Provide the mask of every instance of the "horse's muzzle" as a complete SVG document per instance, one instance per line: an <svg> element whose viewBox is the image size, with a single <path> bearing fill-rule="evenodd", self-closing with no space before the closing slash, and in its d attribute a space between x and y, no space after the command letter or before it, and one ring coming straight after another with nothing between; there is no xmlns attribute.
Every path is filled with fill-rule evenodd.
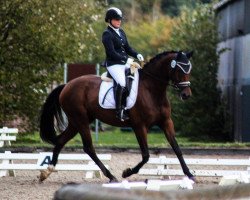
<svg viewBox="0 0 250 200"><path fill-rule="evenodd" d="M191 89L190 87L186 87L182 90L181 90L180 94L180 98L183 100L187 100L190 96L191 97L192 94Z"/></svg>

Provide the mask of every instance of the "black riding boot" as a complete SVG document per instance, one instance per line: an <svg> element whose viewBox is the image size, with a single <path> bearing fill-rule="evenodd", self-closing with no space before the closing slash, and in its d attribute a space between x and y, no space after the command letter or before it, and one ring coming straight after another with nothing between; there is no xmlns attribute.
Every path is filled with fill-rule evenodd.
<svg viewBox="0 0 250 200"><path fill-rule="evenodd" d="M121 85L117 85L116 94L115 93L116 106L117 118L118 118L122 121L128 120L129 118L126 113L125 107L126 105L126 97L127 99L126 88L124 87L119 86Z"/></svg>

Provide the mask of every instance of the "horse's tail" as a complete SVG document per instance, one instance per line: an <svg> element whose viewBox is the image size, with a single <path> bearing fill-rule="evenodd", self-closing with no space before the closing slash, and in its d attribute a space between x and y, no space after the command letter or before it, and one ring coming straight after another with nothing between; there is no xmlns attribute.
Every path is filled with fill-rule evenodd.
<svg viewBox="0 0 250 200"><path fill-rule="evenodd" d="M61 92L65 86L65 84L61 85L60 85L51 92L47 98L42 108L40 116L40 136L42 140L51 144L56 145L57 141L57 136L56 131L54 125L54 119L56 119L57 123L57 127L58 127L64 123L62 112L62 110L59 103L59 96Z"/></svg>

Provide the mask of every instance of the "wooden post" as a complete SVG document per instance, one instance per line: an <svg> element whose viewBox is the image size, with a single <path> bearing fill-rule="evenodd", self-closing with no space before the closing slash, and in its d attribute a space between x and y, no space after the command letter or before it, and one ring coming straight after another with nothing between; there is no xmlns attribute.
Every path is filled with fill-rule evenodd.
<svg viewBox="0 0 250 200"><path fill-rule="evenodd" d="M250 195L250 184L241 184L229 186L218 186L218 185L206 188L197 188L193 190L175 190L165 192L161 192L142 190L133 190L113 188L106 188L99 185L75 184L69 184L64 186L57 191L54 196L54 200L76 200L74 199L83 200L136 200L150 200L154 199L161 200L171 199L180 200L201 199L205 200L216 199L238 199L240 198L245 199L249 199Z"/></svg>

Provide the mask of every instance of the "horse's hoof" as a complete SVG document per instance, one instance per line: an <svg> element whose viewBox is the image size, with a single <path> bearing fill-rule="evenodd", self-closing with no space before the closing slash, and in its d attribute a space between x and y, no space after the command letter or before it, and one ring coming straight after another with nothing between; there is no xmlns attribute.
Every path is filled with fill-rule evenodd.
<svg viewBox="0 0 250 200"><path fill-rule="evenodd" d="M128 168L124 170L122 174L122 177L125 178L126 178L132 175L133 173L131 168Z"/></svg>
<svg viewBox="0 0 250 200"><path fill-rule="evenodd" d="M73 182L68 182L67 185L77 185L79 183Z"/></svg>
<svg viewBox="0 0 250 200"><path fill-rule="evenodd" d="M197 181L196 177L192 176L189 176L191 177L187 177L195 183L197 183Z"/></svg>
<svg viewBox="0 0 250 200"><path fill-rule="evenodd" d="M119 182L115 177L111 179L110 179L109 183L115 183Z"/></svg>
<svg viewBox="0 0 250 200"><path fill-rule="evenodd" d="M41 172L39 177L38 175L39 181L41 184L46 178L47 180L48 175L47 177L47 173L46 170L42 170L39 172Z"/></svg>

